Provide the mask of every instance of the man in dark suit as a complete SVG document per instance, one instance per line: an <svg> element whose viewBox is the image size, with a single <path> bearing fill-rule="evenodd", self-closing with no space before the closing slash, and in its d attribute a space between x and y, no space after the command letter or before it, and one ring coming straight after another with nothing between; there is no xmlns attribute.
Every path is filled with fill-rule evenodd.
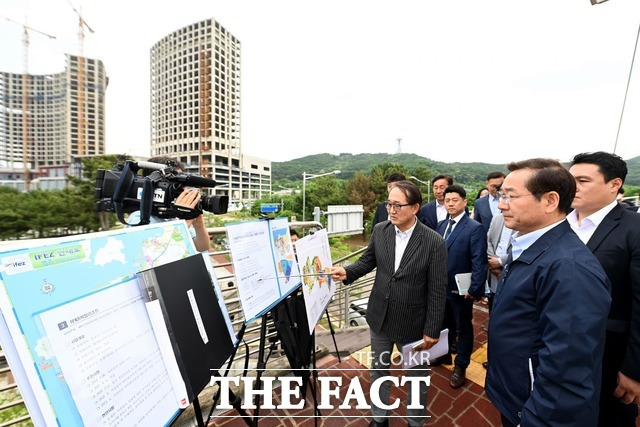
<svg viewBox="0 0 640 427"><path fill-rule="evenodd" d="M607 314L610 306L609 281L598 261L574 233L565 219L575 195L575 180L563 165L552 159L532 159L508 164L509 173L500 192L500 207L507 227L515 231L512 237L512 251L501 275L493 305L489 327L489 363L485 388L488 397L502 415L503 426L596 426L598 416L598 404Z"/></svg>
<svg viewBox="0 0 640 427"><path fill-rule="evenodd" d="M446 208L444 204L444 190L449 186L453 184L453 178L449 175L442 174L437 176L433 179L433 192L435 200L422 206L419 211L418 218L422 223L433 230L436 229L438 222L446 219L447 215Z"/></svg>
<svg viewBox="0 0 640 427"><path fill-rule="evenodd" d="M604 269L611 283L612 303L608 318L603 362L599 426L635 427L640 399L640 216L628 210L615 200L627 174L627 165L618 155L602 152L577 154L574 158L570 170L576 181L577 191L572 206L574 210L567 218L573 230L594 254Z"/></svg>
<svg viewBox="0 0 640 427"><path fill-rule="evenodd" d="M461 186L451 185L444 191L444 200L450 219L439 223L436 231L445 238L448 255L447 272L448 276L447 299L451 306L457 327L457 353L454 370L450 380L450 387L457 388L464 384L466 377L466 369L469 364L472 351L474 336L472 321L473 300L483 297L488 273L487 254L487 235L483 227L466 214L466 191ZM468 289L464 294L460 294L456 281L456 275L471 274L470 285Z"/></svg>
<svg viewBox="0 0 640 427"><path fill-rule="evenodd" d="M389 215L386 208L386 202L382 202L378 204L378 205L372 221L372 231L374 226L381 222L388 220ZM387 181L387 195L395 185L396 182L406 180L406 176L401 173L394 172L388 176Z"/></svg>
<svg viewBox="0 0 640 427"><path fill-rule="evenodd" d="M497 206L499 202L498 195L498 191L505 178L505 174L501 172L497 171L488 174L485 186L489 191L489 195L477 199L474 206L474 219L485 227L485 232L488 232L492 218L500 212Z"/></svg>
<svg viewBox="0 0 640 427"><path fill-rule="evenodd" d="M366 317L370 328L373 369L370 374L372 384L376 379L389 375L390 357L395 343L400 348L411 341L423 340L422 349L429 349L439 340L445 301L447 255L444 239L418 221L416 216L421 203L421 195L417 185L407 181L399 181L389 194L387 206L390 220L375 226L367 249L359 260L346 268L338 267L331 269L332 278L348 284L377 268L374 284L369 298ZM407 408L408 425L413 426L422 426L426 419L427 384L420 382L420 401L421 409ZM373 420L369 426L388 426L386 410L372 405ZM380 401L387 405L391 388L388 381L384 381L379 392ZM415 377L425 377L424 366L417 365L416 369L409 369L407 375ZM413 391L410 387L409 400Z"/></svg>

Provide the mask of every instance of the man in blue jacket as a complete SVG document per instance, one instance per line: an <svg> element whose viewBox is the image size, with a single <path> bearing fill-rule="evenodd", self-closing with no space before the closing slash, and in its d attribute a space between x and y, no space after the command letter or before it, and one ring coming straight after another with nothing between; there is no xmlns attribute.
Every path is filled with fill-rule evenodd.
<svg viewBox="0 0 640 427"><path fill-rule="evenodd" d="M610 305L609 282L599 262L571 229L566 217L576 192L576 184L571 174L557 161L549 159L533 159L508 164L509 173L500 192L500 205L507 227L515 231L512 237L512 252L500 278L490 320L489 333L490 360L486 383L486 393L501 414L504 426L597 426L602 361L605 339L606 323Z"/></svg>

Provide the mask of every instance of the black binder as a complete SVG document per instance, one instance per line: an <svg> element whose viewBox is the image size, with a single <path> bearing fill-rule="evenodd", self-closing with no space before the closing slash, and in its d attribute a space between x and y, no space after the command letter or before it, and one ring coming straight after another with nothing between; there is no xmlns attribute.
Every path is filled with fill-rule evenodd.
<svg viewBox="0 0 640 427"><path fill-rule="evenodd" d="M159 300L171 343L187 392L190 403L210 381L213 369L217 371L233 352L234 345L215 292L213 281L205 264L207 254L199 254L137 273L139 286L146 302ZM189 294L193 296L197 310L193 309ZM204 343L200 327L205 332L208 342ZM196 317L201 317L199 328Z"/></svg>

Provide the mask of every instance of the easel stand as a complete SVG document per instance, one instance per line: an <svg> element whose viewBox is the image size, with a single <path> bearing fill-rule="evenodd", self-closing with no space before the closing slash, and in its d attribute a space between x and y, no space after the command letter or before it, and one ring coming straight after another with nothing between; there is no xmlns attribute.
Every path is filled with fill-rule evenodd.
<svg viewBox="0 0 640 427"><path fill-rule="evenodd" d="M341 363L341 359L335 336L335 331L331 322L330 316L327 308L325 311L326 316L330 331L334 345L336 353L336 357L337 357L339 363Z"/></svg>
<svg viewBox="0 0 640 427"><path fill-rule="evenodd" d="M307 385L311 389L314 406L314 425L317 427L317 417L321 416L318 406L317 393L317 377L315 347L315 330L311 337L312 367L311 376L308 371L301 371L303 381L302 390L303 391L302 395L306 398ZM310 367L304 364L305 357L304 353L304 349L300 339L298 323L294 321L286 300L283 302L287 316L290 328L296 340L295 352L300 364L300 369L307 369ZM311 383L309 378L313 375L313 386ZM291 298L296 298L293 294Z"/></svg>
<svg viewBox="0 0 640 427"><path fill-rule="evenodd" d="M229 389L229 395L230 403L243 419L248 426L252 426L252 420L247 412L241 407L243 400ZM246 324L243 323L238 333L237 338L238 343L235 347L227 365L227 369L224 376L228 373L236 354L241 341L242 341L246 328ZM219 383L219 388L213 398L212 406L207 418L207 423L211 418L220 396L221 386ZM216 373L218 377L223 377L218 370ZM194 402L194 411L196 408L197 396ZM198 404L198 413L199 411L199 401ZM245 372L246 370L246 363L245 365ZM196 414L196 419L198 418Z"/></svg>

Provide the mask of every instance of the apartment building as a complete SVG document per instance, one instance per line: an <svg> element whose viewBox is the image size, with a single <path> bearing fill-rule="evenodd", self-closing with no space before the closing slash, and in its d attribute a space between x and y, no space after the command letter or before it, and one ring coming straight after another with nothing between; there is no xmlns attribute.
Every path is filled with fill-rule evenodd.
<svg viewBox="0 0 640 427"><path fill-rule="evenodd" d="M105 154L105 94L108 80L103 61L67 54L65 70L59 73L43 75L30 75L0 72L0 185L10 185L21 190L25 190L25 179L36 184L41 180L47 189L64 187L72 157Z"/></svg>
<svg viewBox="0 0 640 427"><path fill-rule="evenodd" d="M241 144L241 42L214 19L209 19L186 26L167 35L153 46L150 53L151 115L150 142L152 156L164 155L177 157L188 166L186 170L217 181L218 185L210 194L227 194L234 200L250 200L266 195L271 189L271 161L253 158L244 160Z"/></svg>

